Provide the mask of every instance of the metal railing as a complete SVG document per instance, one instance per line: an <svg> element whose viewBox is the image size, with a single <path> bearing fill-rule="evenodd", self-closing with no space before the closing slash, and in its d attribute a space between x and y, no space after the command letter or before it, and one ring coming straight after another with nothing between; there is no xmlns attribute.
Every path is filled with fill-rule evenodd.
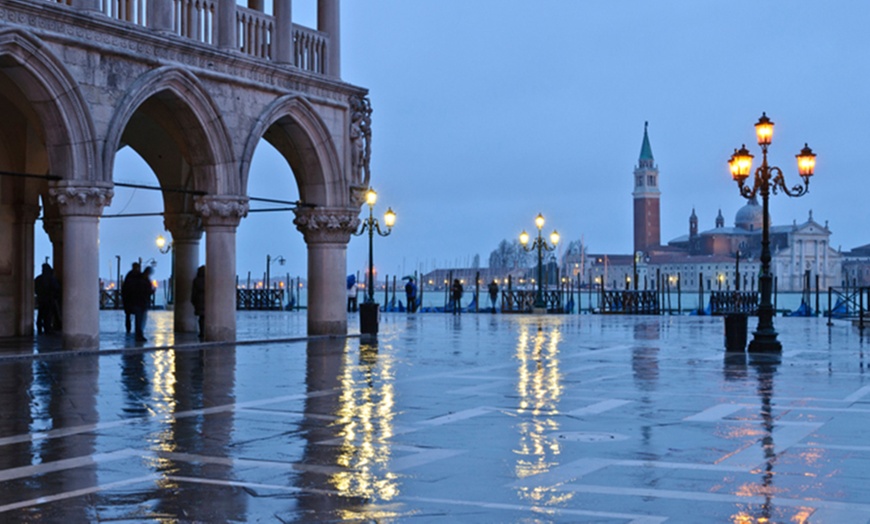
<svg viewBox="0 0 870 524"><path fill-rule="evenodd" d="M759 301L759 293L751 291L712 291L710 297L710 315L721 315L739 313L750 315L756 315Z"/></svg>
<svg viewBox="0 0 870 524"><path fill-rule="evenodd" d="M284 310L285 289L237 289L236 310Z"/></svg>
<svg viewBox="0 0 870 524"><path fill-rule="evenodd" d="M658 297L658 292L653 291L621 290L601 291L601 300L600 313L607 314L660 314L660 307Z"/></svg>
<svg viewBox="0 0 870 524"><path fill-rule="evenodd" d="M510 289L501 291L501 311L505 313L522 313L531 312L534 308L537 294L535 290L516 290ZM542 292L547 312L550 313L562 313L562 294L558 291L547 290Z"/></svg>

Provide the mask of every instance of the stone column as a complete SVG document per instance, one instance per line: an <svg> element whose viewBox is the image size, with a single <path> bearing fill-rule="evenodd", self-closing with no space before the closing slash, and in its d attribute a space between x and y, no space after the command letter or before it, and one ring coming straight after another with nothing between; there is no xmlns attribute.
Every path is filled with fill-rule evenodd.
<svg viewBox="0 0 870 524"><path fill-rule="evenodd" d="M218 47L222 49L237 49L236 24L236 0L218 0Z"/></svg>
<svg viewBox="0 0 870 524"><path fill-rule="evenodd" d="M206 236L205 337L206 341L234 341L236 336L236 230L240 221L248 212L248 197L230 196L210 196L195 197L195 206L202 218Z"/></svg>
<svg viewBox="0 0 870 524"><path fill-rule="evenodd" d="M172 256L172 281L174 304L174 331L184 333L195 333L199 330L191 299L192 283L199 265L199 246L203 231L202 221L198 215L190 214L165 214L164 219L165 228L172 234L171 252Z"/></svg>
<svg viewBox="0 0 870 524"><path fill-rule="evenodd" d="M318 30L329 35L329 46L327 56L326 75L336 78L340 78L340 0L318 0Z"/></svg>
<svg viewBox="0 0 870 524"><path fill-rule="evenodd" d="M292 14L292 4L291 0L276 1L273 10L276 23L275 32L273 61L282 64L295 64L293 50L294 50L293 37Z"/></svg>
<svg viewBox="0 0 870 524"><path fill-rule="evenodd" d="M72 0L72 6L83 9L99 11L100 9L100 0Z"/></svg>
<svg viewBox="0 0 870 524"><path fill-rule="evenodd" d="M148 27L162 31L172 31L173 17L172 9L173 5L172 0L148 0L147 8L148 10Z"/></svg>
<svg viewBox="0 0 870 524"><path fill-rule="evenodd" d="M351 208L299 208L295 210L296 218L294 222L306 241L308 253L308 306L307 327L309 335L342 334L347 334L346 289L346 248L352 234L357 228L360 222L358 215L360 210Z"/></svg>
<svg viewBox="0 0 870 524"><path fill-rule="evenodd" d="M34 269L37 265L41 268L42 261L34 262L34 224L40 213L40 207L36 205L22 205L16 206L16 228L18 237L13 245L17 248L16 272L20 271L20 279L18 279L17 302L19 306L17 310L18 316L17 320L16 333L20 335L32 335L34 322Z"/></svg>
<svg viewBox="0 0 870 524"><path fill-rule="evenodd" d="M99 218L104 207L111 203L113 191L110 187L68 185L49 188L49 196L52 202L57 204L63 223L62 315L63 347L69 349L99 347Z"/></svg>

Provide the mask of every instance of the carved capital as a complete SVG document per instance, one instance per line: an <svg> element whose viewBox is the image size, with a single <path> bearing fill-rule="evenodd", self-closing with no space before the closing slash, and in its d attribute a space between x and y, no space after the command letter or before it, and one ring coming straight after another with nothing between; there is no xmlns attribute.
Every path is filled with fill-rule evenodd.
<svg viewBox="0 0 870 524"><path fill-rule="evenodd" d="M359 211L355 209L343 208L329 208L318 207L314 208L297 208L294 212L296 216L294 223L299 231L303 233L306 243L349 243L350 235L356 231L360 222L358 215Z"/></svg>
<svg viewBox="0 0 870 524"><path fill-rule="evenodd" d="M202 218L198 215L190 213L174 213L164 215L164 226L171 234L174 241L197 241L201 239L203 232L203 225Z"/></svg>
<svg viewBox="0 0 870 524"><path fill-rule="evenodd" d="M99 217L106 206L110 205L113 197L113 189L109 187L91 186L69 186L49 187L49 198L51 203L56 204L60 214L64 216L90 216Z"/></svg>
<svg viewBox="0 0 870 524"><path fill-rule="evenodd" d="M196 196L194 202L195 208L202 218L202 223L206 226L222 226L237 227L241 219L247 215L249 208L249 202L247 197L233 196L219 196L208 195L204 196Z"/></svg>

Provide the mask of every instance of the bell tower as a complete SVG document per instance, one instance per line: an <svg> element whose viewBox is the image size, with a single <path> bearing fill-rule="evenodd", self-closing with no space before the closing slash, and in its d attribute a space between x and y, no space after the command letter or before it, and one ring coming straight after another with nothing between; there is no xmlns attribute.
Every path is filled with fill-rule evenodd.
<svg viewBox="0 0 870 524"><path fill-rule="evenodd" d="M634 189L633 193L634 205L634 252L645 251L660 246L660 192L658 186L658 169L655 164L648 136L648 122L645 122L643 141L638 163L634 171Z"/></svg>

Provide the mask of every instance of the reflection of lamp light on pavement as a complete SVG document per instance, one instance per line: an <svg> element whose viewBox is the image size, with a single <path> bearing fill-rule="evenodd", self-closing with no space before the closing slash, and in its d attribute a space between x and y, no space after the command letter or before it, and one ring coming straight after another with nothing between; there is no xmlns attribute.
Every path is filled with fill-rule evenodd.
<svg viewBox="0 0 870 524"><path fill-rule="evenodd" d="M537 291L534 305L535 309L542 309L546 310L546 302L543 295L543 273L542 256L544 250L549 251L555 250L560 238L558 232L554 230L550 237L551 246L542 238L542 231L545 221L543 215L539 213L535 220L535 224L538 231L537 236L530 246L528 244L530 239L529 234L523 230L519 237L520 242L524 250L530 252L537 249Z"/></svg>
<svg viewBox="0 0 870 524"><path fill-rule="evenodd" d="M389 207L384 216L384 222L387 230L382 231L378 221L373 214L373 207L377 200L377 193L370 187L364 196L369 207L369 217L363 220L359 230L353 234L358 236L368 231L368 281L366 287L366 297L364 302L360 307L360 327L361 333L374 335L378 334L378 310L379 306L374 300L374 275L373 252L373 238L375 233L384 237L390 234L396 219L396 214Z"/></svg>
<svg viewBox="0 0 870 524"><path fill-rule="evenodd" d="M780 352L782 348L773 325L774 310L771 301L772 288L770 236L769 194L781 191L791 197L798 197L807 193L810 178L814 173L816 156L806 144L797 156L798 170L804 185L787 186L782 172L779 167L769 165L767 159L767 150L772 141L774 124L764 113L755 125L758 144L762 147L763 156L762 165L756 169L750 186L745 184L750 175L753 157L744 145L740 150L735 150L729 161L729 165L732 177L738 184L740 193L743 197L749 199L760 193L763 204L761 267L759 282L761 296L758 311L758 325L749 346L749 351L766 352Z"/></svg>

